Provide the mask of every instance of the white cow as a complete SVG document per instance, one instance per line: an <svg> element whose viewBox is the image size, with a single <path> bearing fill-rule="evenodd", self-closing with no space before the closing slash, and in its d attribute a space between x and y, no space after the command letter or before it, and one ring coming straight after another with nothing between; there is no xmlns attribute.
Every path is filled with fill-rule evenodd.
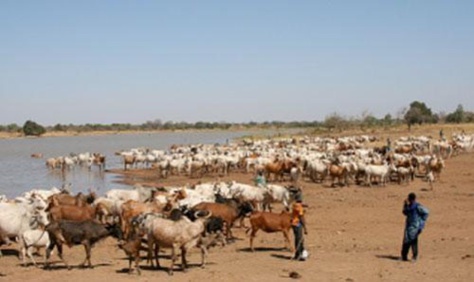
<svg viewBox="0 0 474 282"><path fill-rule="evenodd" d="M39 200L31 199L23 203L0 203L0 240L10 245L10 238L16 238L27 230L37 228L38 220L46 218L46 212L42 209L37 208L44 208L44 203Z"/></svg>

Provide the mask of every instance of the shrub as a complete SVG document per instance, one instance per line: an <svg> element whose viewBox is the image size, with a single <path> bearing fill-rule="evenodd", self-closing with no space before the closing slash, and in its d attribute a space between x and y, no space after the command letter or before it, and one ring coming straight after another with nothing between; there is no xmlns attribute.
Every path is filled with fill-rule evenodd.
<svg viewBox="0 0 474 282"><path fill-rule="evenodd" d="M25 135L26 136L39 136L45 133L46 131L44 127L40 125L33 121L29 120L25 122L25 123L23 126L23 132Z"/></svg>

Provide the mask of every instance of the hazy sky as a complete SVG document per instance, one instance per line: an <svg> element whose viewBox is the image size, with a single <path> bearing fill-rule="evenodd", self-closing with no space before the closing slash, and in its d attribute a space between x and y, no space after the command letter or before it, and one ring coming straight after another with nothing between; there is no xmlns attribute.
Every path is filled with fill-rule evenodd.
<svg viewBox="0 0 474 282"><path fill-rule="evenodd" d="M467 110L474 110L474 1L296 1L292 0L246 1L117 1L41 1L1 0L0 8L0 124L23 123L29 118L43 125L99 123L128 123L137 124L156 119L193 122L200 121L224 121L233 122L264 121L321 120L335 112L347 117L358 117L365 111L379 117L389 113L394 115L415 100L423 101L434 111L453 112L460 103Z"/></svg>

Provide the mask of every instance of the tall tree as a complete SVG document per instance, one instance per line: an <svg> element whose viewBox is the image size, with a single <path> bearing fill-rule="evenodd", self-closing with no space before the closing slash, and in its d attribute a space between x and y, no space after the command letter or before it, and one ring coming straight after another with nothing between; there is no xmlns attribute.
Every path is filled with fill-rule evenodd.
<svg viewBox="0 0 474 282"><path fill-rule="evenodd" d="M462 105L460 104L454 112L447 115L446 118L446 122L451 123L462 123L466 121L466 115Z"/></svg>
<svg viewBox="0 0 474 282"><path fill-rule="evenodd" d="M410 107L404 116L405 121L410 129L412 127L411 126L415 124L431 123L435 123L437 122L437 118L434 114L433 116L431 109L427 107L425 103L417 101L415 101L410 104Z"/></svg>

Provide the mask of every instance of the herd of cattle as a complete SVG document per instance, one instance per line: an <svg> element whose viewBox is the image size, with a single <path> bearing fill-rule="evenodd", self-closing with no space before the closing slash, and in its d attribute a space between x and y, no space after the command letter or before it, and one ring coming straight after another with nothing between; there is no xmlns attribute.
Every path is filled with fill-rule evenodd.
<svg viewBox="0 0 474 282"><path fill-rule="evenodd" d="M67 156L63 156L51 157L46 160L46 165L50 170L59 169L63 171L70 170L76 166L79 165L79 166L88 168L90 170L93 165L98 166L100 170L105 169L106 159L105 155L98 153L91 153L88 152L84 153L80 153L78 154L72 153ZM43 154L32 154L31 157L37 158L41 158Z"/></svg>
<svg viewBox="0 0 474 282"><path fill-rule="evenodd" d="M201 251L202 257L201 266L205 266L209 248L216 245L225 245L234 239L232 232L235 221L244 226L244 218L249 217L250 249L253 250L253 240L258 230L269 232L282 232L288 249L292 249L289 239L290 217L288 210L301 181L323 182L329 178L333 185L347 185L354 183L361 185L384 184L388 181L409 182L417 175L431 182L436 181L445 165L444 160L463 151L470 151L474 146L474 135L457 134L450 141L421 137L402 138L379 147L371 146L375 140L368 136L333 138L312 138L248 141L239 144L172 146L168 151L136 149L116 153L123 158L125 169L141 166L156 170L162 178L185 173L191 177L201 177L206 174L227 175L235 171L264 173L269 183L259 186L240 183L219 181L179 187L145 188L138 184L131 189L110 189L101 197L92 192L72 195L69 188L33 189L12 200L0 195L0 244L11 244L12 239L18 242L23 263L27 266L27 256L36 265L32 252L36 248L46 247L44 268L50 268L50 253L56 248L60 259L70 268L63 255L63 246L84 245L87 256L81 265L91 267L91 247L98 241L109 236L118 238L118 244L128 257L130 273L134 268L139 275L140 252L146 243L148 263L160 268L158 252L162 248L171 249L171 260L168 272L172 275L177 254L180 250L183 270L187 267L186 255L189 250L197 246ZM105 164L105 157L99 154L89 154L84 164L96 163ZM272 212L273 203L280 203L286 208L281 212ZM289 179L291 184L285 186L277 182ZM80 163L81 157L77 155L67 157L74 158ZM65 158L62 158L61 168L65 169Z"/></svg>
<svg viewBox="0 0 474 282"><path fill-rule="evenodd" d="M200 178L206 175L229 175L232 171L246 173L259 171L264 172L268 181L281 181L285 179L293 181L307 180L315 182L323 182L327 179L332 179L332 185L348 185L352 183L370 186L376 181L382 185L391 180L406 183L413 179L415 175L424 176L428 180L434 181L440 174L445 165L444 160L462 152L471 151L474 146L474 136L463 134L453 134L452 140L436 140L425 136L400 138L392 143L387 139L387 145L376 147L371 145L376 139L370 136L361 136L334 138L311 138L247 141L237 144L172 146L169 151L138 148L115 153L123 158L124 170L132 168L146 168L155 169L160 176L164 178L175 175L187 175L192 178Z"/></svg>

